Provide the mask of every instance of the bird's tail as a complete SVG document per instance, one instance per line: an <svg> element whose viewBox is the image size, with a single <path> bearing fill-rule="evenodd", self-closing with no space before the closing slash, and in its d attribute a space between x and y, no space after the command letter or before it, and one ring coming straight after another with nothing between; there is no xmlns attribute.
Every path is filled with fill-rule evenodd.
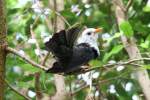
<svg viewBox="0 0 150 100"><path fill-rule="evenodd" d="M55 62L52 67L53 68L48 69L47 72L48 73L63 73L64 71L64 69L59 62Z"/></svg>

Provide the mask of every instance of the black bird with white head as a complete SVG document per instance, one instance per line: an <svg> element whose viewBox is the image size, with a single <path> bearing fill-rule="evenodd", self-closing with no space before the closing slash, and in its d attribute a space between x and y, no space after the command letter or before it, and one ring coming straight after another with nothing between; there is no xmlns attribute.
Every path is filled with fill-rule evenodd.
<svg viewBox="0 0 150 100"><path fill-rule="evenodd" d="M102 28L96 28L98 29L92 28L87 28L84 30L83 31L79 37L80 29L79 27L74 27L64 31L66 30L62 30L57 33L55 33L49 41L45 43L46 49L51 52L52 52L55 57L56 57L56 61L53 65L52 68L48 69L48 71L46 72L53 73L59 73L68 74L72 74L79 71L84 70L81 66L84 65L88 64L89 61L98 57L100 54L98 46L97 38L98 40L98 35L97 33L102 31Z"/></svg>

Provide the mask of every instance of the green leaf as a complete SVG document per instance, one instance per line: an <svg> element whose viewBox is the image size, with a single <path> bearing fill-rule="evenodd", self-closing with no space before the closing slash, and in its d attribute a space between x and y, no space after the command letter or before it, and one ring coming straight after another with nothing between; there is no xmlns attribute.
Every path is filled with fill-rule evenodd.
<svg viewBox="0 0 150 100"><path fill-rule="evenodd" d="M150 64L146 65L145 65L141 68L146 69L150 69Z"/></svg>
<svg viewBox="0 0 150 100"><path fill-rule="evenodd" d="M110 53L106 53L104 56L103 60L104 64L111 56L111 54Z"/></svg>
<svg viewBox="0 0 150 100"><path fill-rule="evenodd" d="M98 67L102 65L102 63L98 60L92 60L89 62L90 66L94 67Z"/></svg>
<svg viewBox="0 0 150 100"><path fill-rule="evenodd" d="M26 82L21 81L16 85L20 88L23 87L25 88L29 88L31 84L30 85Z"/></svg>
<svg viewBox="0 0 150 100"><path fill-rule="evenodd" d="M113 48L110 52L105 54L103 61L104 62L105 62L113 55L118 53L123 49L123 45L118 45L114 47Z"/></svg>
<svg viewBox="0 0 150 100"><path fill-rule="evenodd" d="M148 41L146 40L145 42L140 44L141 47L147 49L149 48L150 41Z"/></svg>
<svg viewBox="0 0 150 100"><path fill-rule="evenodd" d="M29 64L22 64L21 66L23 70L27 71L34 72L40 71L40 69L36 68Z"/></svg>
<svg viewBox="0 0 150 100"><path fill-rule="evenodd" d="M129 37L133 36L134 33L131 25L128 21L125 21L121 23L119 27L121 32L123 32L124 35L129 38Z"/></svg>
<svg viewBox="0 0 150 100"><path fill-rule="evenodd" d="M118 45L116 46L112 49L110 53L112 54L116 54L117 53L123 49L123 45Z"/></svg>
<svg viewBox="0 0 150 100"><path fill-rule="evenodd" d="M24 76L22 79L23 82L27 82L33 80L33 76Z"/></svg>
<svg viewBox="0 0 150 100"><path fill-rule="evenodd" d="M150 6L146 5L143 9L144 12L150 12Z"/></svg>
<svg viewBox="0 0 150 100"><path fill-rule="evenodd" d="M108 44L109 44L115 39L119 38L121 35L122 34L118 32L114 34L114 35L107 39Z"/></svg>
<svg viewBox="0 0 150 100"><path fill-rule="evenodd" d="M73 24L77 22L77 18L76 14L72 12L68 9L64 10L60 12L62 16L66 19L67 19L67 21L71 24Z"/></svg>

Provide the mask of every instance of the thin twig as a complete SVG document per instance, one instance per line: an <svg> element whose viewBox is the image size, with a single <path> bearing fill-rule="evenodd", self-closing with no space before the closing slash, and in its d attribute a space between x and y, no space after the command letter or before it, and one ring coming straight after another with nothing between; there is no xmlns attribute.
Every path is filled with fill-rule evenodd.
<svg viewBox="0 0 150 100"><path fill-rule="evenodd" d="M32 28L36 25L39 20L40 16L39 14L35 19L32 25Z"/></svg>
<svg viewBox="0 0 150 100"><path fill-rule="evenodd" d="M137 66L138 67L142 67L142 65L135 63L130 63L130 65Z"/></svg>
<svg viewBox="0 0 150 100"><path fill-rule="evenodd" d="M35 89L36 95L36 99L39 100L42 98L42 93L40 89L40 80L39 82L40 76L40 72L36 72L35 75Z"/></svg>
<svg viewBox="0 0 150 100"><path fill-rule="evenodd" d="M126 73L122 73L121 75L111 78L99 81L98 84L104 84L109 81L114 80L120 78L128 73L129 72L124 72ZM84 85L82 86L73 92L72 91L72 95L74 95L84 89L88 87L90 85ZM93 85L96 85L98 83L93 83Z"/></svg>
<svg viewBox="0 0 150 100"><path fill-rule="evenodd" d="M140 67L142 67L142 65L136 64L132 62L143 60L150 60L150 58L142 58L140 59L136 59L130 60L126 62L120 62L122 63L118 62L120 63L111 64L103 65L106 67L114 66L116 67L112 67L111 70L110 69L107 71L105 72L108 72L115 68L118 67L114 65L120 65L120 64L124 65L129 64ZM101 84L106 83L106 82L120 78L121 78L121 76L128 73L129 72L126 72L122 74L116 77L115 77L108 79L100 81L98 82ZM78 92L82 90L83 90L83 89L88 87L88 85L83 85L85 86L82 86L71 94L74 95ZM139 70L139 68L135 69L138 70ZM95 84L95 83L94 82L94 84Z"/></svg>
<svg viewBox="0 0 150 100"><path fill-rule="evenodd" d="M34 32L33 29L33 28L36 24L38 21L40 17L41 16L37 16L33 23L30 27L30 31L32 38L36 40L36 48L40 51L41 50L38 42ZM49 52L44 58L41 54L40 56L42 60L41 66L42 64L44 66L47 59L49 55ZM48 25L48 26L50 29L49 25L50 24L46 21ZM48 19L48 17L46 16L47 21Z"/></svg>
<svg viewBox="0 0 150 100"><path fill-rule="evenodd" d="M45 71L47 71L49 69L47 68L46 67L41 65L37 63L25 56L20 54L18 51L10 47L8 47L5 49L9 52L14 54L18 56L30 64L36 67L37 68L39 68Z"/></svg>
<svg viewBox="0 0 150 100"><path fill-rule="evenodd" d="M35 45L36 43L36 47L39 51L40 49L39 43L38 43L34 32L33 31L33 27L34 26L30 25L30 31L32 39L35 39L36 40Z"/></svg>
<svg viewBox="0 0 150 100"><path fill-rule="evenodd" d="M50 52L48 52L44 57L42 63L41 61L41 65L43 65L44 66L50 54Z"/></svg>
<svg viewBox="0 0 150 100"><path fill-rule="evenodd" d="M141 58L137 59L133 59L125 62L120 62L112 64L108 64L101 66L89 69L85 70L83 73L90 71L100 69L98 68L103 68L113 66L121 65L125 65L129 64L133 65L133 62L139 61L146 60L150 61L150 58ZM136 63L136 65L137 65L137 64Z"/></svg>
<svg viewBox="0 0 150 100"><path fill-rule="evenodd" d="M107 79L99 81L98 83L100 84L104 84L109 81L117 79L122 77L123 76L127 75L129 72L125 72L121 74L121 75Z"/></svg>
<svg viewBox="0 0 150 100"><path fill-rule="evenodd" d="M129 0L126 7L126 11L127 13L132 4L133 0Z"/></svg>
<svg viewBox="0 0 150 100"><path fill-rule="evenodd" d="M55 11L53 12L58 15L70 28L71 26L69 23L59 12Z"/></svg>
<svg viewBox="0 0 150 100"><path fill-rule="evenodd" d="M34 24L35 26L38 20L39 20L39 16L38 15L31 26L30 24L30 31L32 39L35 39L36 50L37 49L40 51L41 50L37 39L36 36L35 32L33 30ZM39 57L42 59L43 59L43 57L40 53Z"/></svg>
<svg viewBox="0 0 150 100"><path fill-rule="evenodd" d="M88 85L82 85L81 87L71 93L71 95L74 95L84 89L88 87Z"/></svg>
<svg viewBox="0 0 150 100"><path fill-rule="evenodd" d="M62 20L69 26L67 27L71 27L71 25L59 12L55 11L54 12L55 14L61 18L61 20ZM44 11L41 7L40 10L42 11L42 15L43 14L46 16L48 16L44 14ZM33 8L35 9L39 9L40 8Z"/></svg>
<svg viewBox="0 0 150 100"><path fill-rule="evenodd" d="M58 20L57 15L55 12L54 17L54 21L53 25L54 33L56 33L57 29L57 18ZM57 11L57 7L56 4L57 6L56 0L53 0L54 6L54 7L53 11L56 12Z"/></svg>
<svg viewBox="0 0 150 100"><path fill-rule="evenodd" d="M52 11L58 16L59 16L61 20L65 22L69 27L71 26L67 20L61 15L55 7L56 3L55 1L53 5L55 6L51 7L53 6L49 6L49 7L51 10ZM50 2L49 1L49 3L50 3Z"/></svg>
<svg viewBox="0 0 150 100"><path fill-rule="evenodd" d="M127 64L137 61L147 60L148 62L150 59L150 58L139 58L137 59L133 59L123 63L126 64Z"/></svg>
<svg viewBox="0 0 150 100"><path fill-rule="evenodd" d="M28 100L32 100L32 99L23 94L16 89L12 86L9 84L7 80L5 80L5 82L9 88L19 95L23 97L24 99Z"/></svg>

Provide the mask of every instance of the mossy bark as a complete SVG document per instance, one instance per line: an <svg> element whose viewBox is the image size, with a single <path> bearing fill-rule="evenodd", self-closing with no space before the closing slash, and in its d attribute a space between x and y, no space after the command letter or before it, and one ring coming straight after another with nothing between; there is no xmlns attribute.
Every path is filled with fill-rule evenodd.
<svg viewBox="0 0 150 100"><path fill-rule="evenodd" d="M0 0L0 100L3 100L4 98L5 83L4 81L5 75L5 68L6 54L6 50L5 50L7 42L6 44L6 22L5 9L4 11L5 7L4 4L4 0Z"/></svg>

